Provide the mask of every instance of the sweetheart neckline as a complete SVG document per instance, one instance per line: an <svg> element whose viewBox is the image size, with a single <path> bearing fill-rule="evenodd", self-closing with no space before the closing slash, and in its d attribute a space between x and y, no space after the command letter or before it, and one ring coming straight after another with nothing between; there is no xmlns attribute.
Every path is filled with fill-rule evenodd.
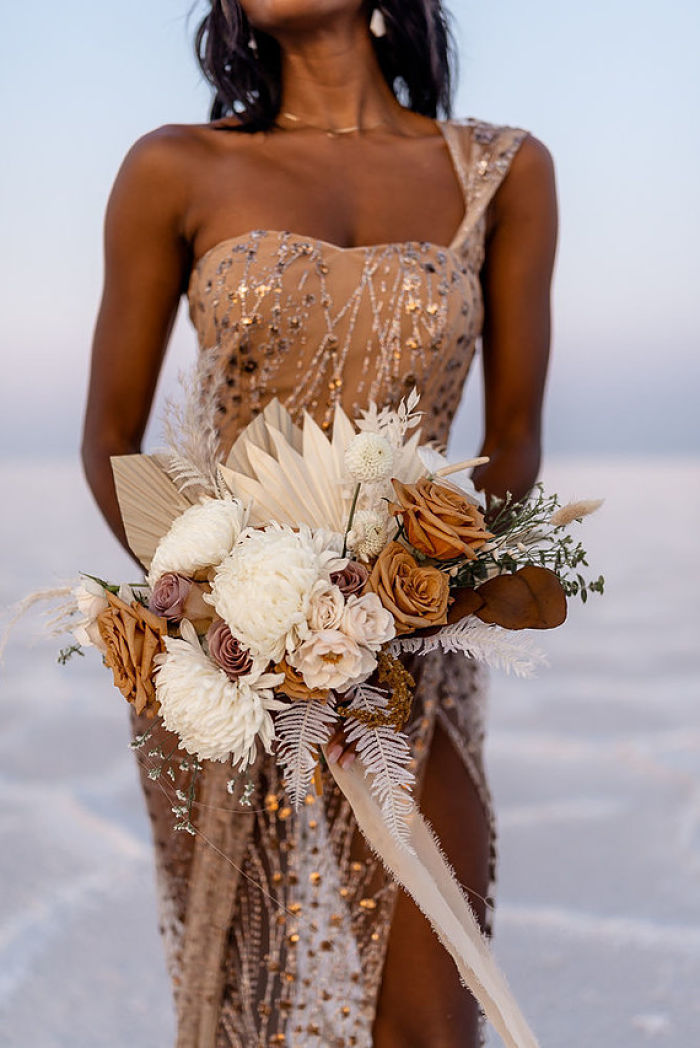
<svg viewBox="0 0 700 1048"><path fill-rule="evenodd" d="M464 212L453 237L448 245L442 245L426 240L412 239L348 246L339 245L320 238L295 232L290 230L264 229L249 230L240 234L224 238L205 251L193 264L187 286L187 298L189 299L195 277L208 257L217 250L250 237L254 234L261 234L277 236L289 236L344 254L355 253L359 251L377 251L390 248L401 248L422 246L438 251L446 252L457 256L464 228L471 217L471 211L460 165L460 160L455 154L451 140L445 128L452 122L433 119L435 124L443 138L453 170L454 175L462 191L464 206ZM475 122L475 118L468 118L469 123Z"/></svg>
<svg viewBox="0 0 700 1048"><path fill-rule="evenodd" d="M401 241L376 243L363 245L343 246L315 237L286 230L264 229L254 229L235 236L225 238L216 243L201 256L192 268L187 290L188 298L195 277L207 258L217 250L259 234L282 237L287 236L344 254L356 252L379 251L391 248L423 247L432 249L438 252L449 253L459 257L458 246L454 244L454 239L450 245L441 245L430 241L413 239Z"/></svg>

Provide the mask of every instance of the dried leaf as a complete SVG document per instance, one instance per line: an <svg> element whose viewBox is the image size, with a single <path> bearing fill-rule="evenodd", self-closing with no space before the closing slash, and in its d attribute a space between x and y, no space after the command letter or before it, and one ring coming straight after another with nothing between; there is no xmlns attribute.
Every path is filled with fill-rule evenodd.
<svg viewBox="0 0 700 1048"><path fill-rule="evenodd" d="M566 618L567 610L566 597L558 576L552 570L539 566L529 565L514 573L496 576L478 587L476 594L484 602L474 612L482 621L499 625L508 629L549 629L561 625Z"/></svg>

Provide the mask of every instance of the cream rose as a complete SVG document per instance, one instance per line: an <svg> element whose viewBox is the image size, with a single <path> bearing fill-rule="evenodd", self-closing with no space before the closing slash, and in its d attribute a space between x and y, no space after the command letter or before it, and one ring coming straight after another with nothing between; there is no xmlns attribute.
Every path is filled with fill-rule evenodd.
<svg viewBox="0 0 700 1048"><path fill-rule="evenodd" d="M107 649L101 637L97 621L98 616L109 607L105 590L98 582L86 576L82 576L80 585L73 591L79 612L83 616L81 620L72 630L73 635L78 644L84 647L94 646L104 653Z"/></svg>
<svg viewBox="0 0 700 1048"><path fill-rule="evenodd" d="M368 648L360 646L348 636L336 629L325 629L314 633L305 641L288 657L288 661L298 670L309 687L315 689L329 688L341 692L367 678L376 666L376 658Z"/></svg>
<svg viewBox="0 0 700 1048"><path fill-rule="evenodd" d="M317 630L338 628L343 617L345 602L342 592L338 586L320 579L315 585L310 596L308 623L312 630Z"/></svg>
<svg viewBox="0 0 700 1048"><path fill-rule="evenodd" d="M396 633L393 616L382 604L376 593L369 592L360 597L356 596L349 597L346 604L340 628L348 636L360 645L364 645L373 650L378 650L382 645L395 637Z"/></svg>

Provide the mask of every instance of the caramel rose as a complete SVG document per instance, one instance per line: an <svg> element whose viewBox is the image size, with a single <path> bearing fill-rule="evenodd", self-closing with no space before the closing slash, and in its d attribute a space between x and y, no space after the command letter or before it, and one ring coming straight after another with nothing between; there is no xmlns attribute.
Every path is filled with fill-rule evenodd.
<svg viewBox="0 0 700 1048"><path fill-rule="evenodd" d="M356 594L360 594L367 580L369 573L368 569L361 563L353 560L349 560L345 568L340 571L331 573L330 579L333 584L337 585L343 595L346 599L350 596Z"/></svg>
<svg viewBox="0 0 700 1048"><path fill-rule="evenodd" d="M274 666L275 673L285 673L285 679L273 689L284 694L294 701L299 701L317 700L325 702L329 695L329 689L311 688L306 684L301 674L286 662L284 657L281 662Z"/></svg>
<svg viewBox="0 0 700 1048"><path fill-rule="evenodd" d="M448 560L462 556L473 560L477 550L494 536L485 529L484 519L480 510L458 491L423 477L416 484L405 485L396 479L391 479L399 503L389 503L389 511L402 518L405 538L420 553L438 560Z"/></svg>
<svg viewBox="0 0 700 1048"><path fill-rule="evenodd" d="M129 605L110 592L105 592L109 606L97 618L98 630L106 648L104 659L106 665L112 670L115 685L128 701L134 705L136 713L146 712L148 716L154 716L159 708L155 693L155 686L152 678L154 656L164 650L163 636L167 634L167 620L156 615L135 600Z"/></svg>
<svg viewBox="0 0 700 1048"><path fill-rule="evenodd" d="M219 619L214 621L207 632L207 641L210 656L226 673L233 680L249 672L253 663L251 655L232 634L230 628L224 621Z"/></svg>
<svg viewBox="0 0 700 1048"><path fill-rule="evenodd" d="M423 627L445 624L447 620L447 609L450 597L448 575L433 566L419 565L411 553L400 543L392 541L383 549L378 558L363 592L376 592L384 607L393 614L397 634L409 633Z"/></svg>
<svg viewBox="0 0 700 1048"><path fill-rule="evenodd" d="M192 580L174 572L166 572L156 582L153 588L149 602L149 609L156 615L171 620L178 620L182 618L186 601L192 587Z"/></svg>

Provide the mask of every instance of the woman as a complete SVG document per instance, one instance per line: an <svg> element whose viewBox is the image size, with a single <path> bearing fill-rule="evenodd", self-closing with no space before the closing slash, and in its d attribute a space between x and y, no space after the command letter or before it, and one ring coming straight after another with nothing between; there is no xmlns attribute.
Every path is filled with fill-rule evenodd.
<svg viewBox="0 0 700 1048"><path fill-rule="evenodd" d="M214 0L197 36L199 62L217 92L209 124L164 127L138 140L122 164L107 209L105 288L95 334L83 454L88 481L110 526L124 542L109 463L110 455L138 452L180 296L186 294L202 348L218 347L223 383L219 406L222 447L275 395L298 421L305 408L326 428L336 401L354 418L370 399L395 405L416 384L421 394L423 439L445 445L478 335L483 335L486 464L475 471L475 483L488 494L524 496L536 479L540 458L540 422L549 344L549 297L557 231L553 165L547 147L522 129L449 118L451 44L441 0L382 0L380 9L357 0ZM172 833L172 788L186 788L191 772L184 768L174 785L142 776L155 836L163 922L177 1003L179 1048L268 1045L467 1048L480 1042L479 1010L427 922L368 852L345 801L326 771L323 792L296 815L288 809L271 759L257 762L246 794L224 766L208 767L197 780L196 837ZM494 819L482 764L483 680L461 656L434 653L411 662L416 688L410 732L415 746L416 795L488 933L495 859ZM328 756L346 765L353 756L340 734ZM161 730L162 752L174 747Z"/></svg>

